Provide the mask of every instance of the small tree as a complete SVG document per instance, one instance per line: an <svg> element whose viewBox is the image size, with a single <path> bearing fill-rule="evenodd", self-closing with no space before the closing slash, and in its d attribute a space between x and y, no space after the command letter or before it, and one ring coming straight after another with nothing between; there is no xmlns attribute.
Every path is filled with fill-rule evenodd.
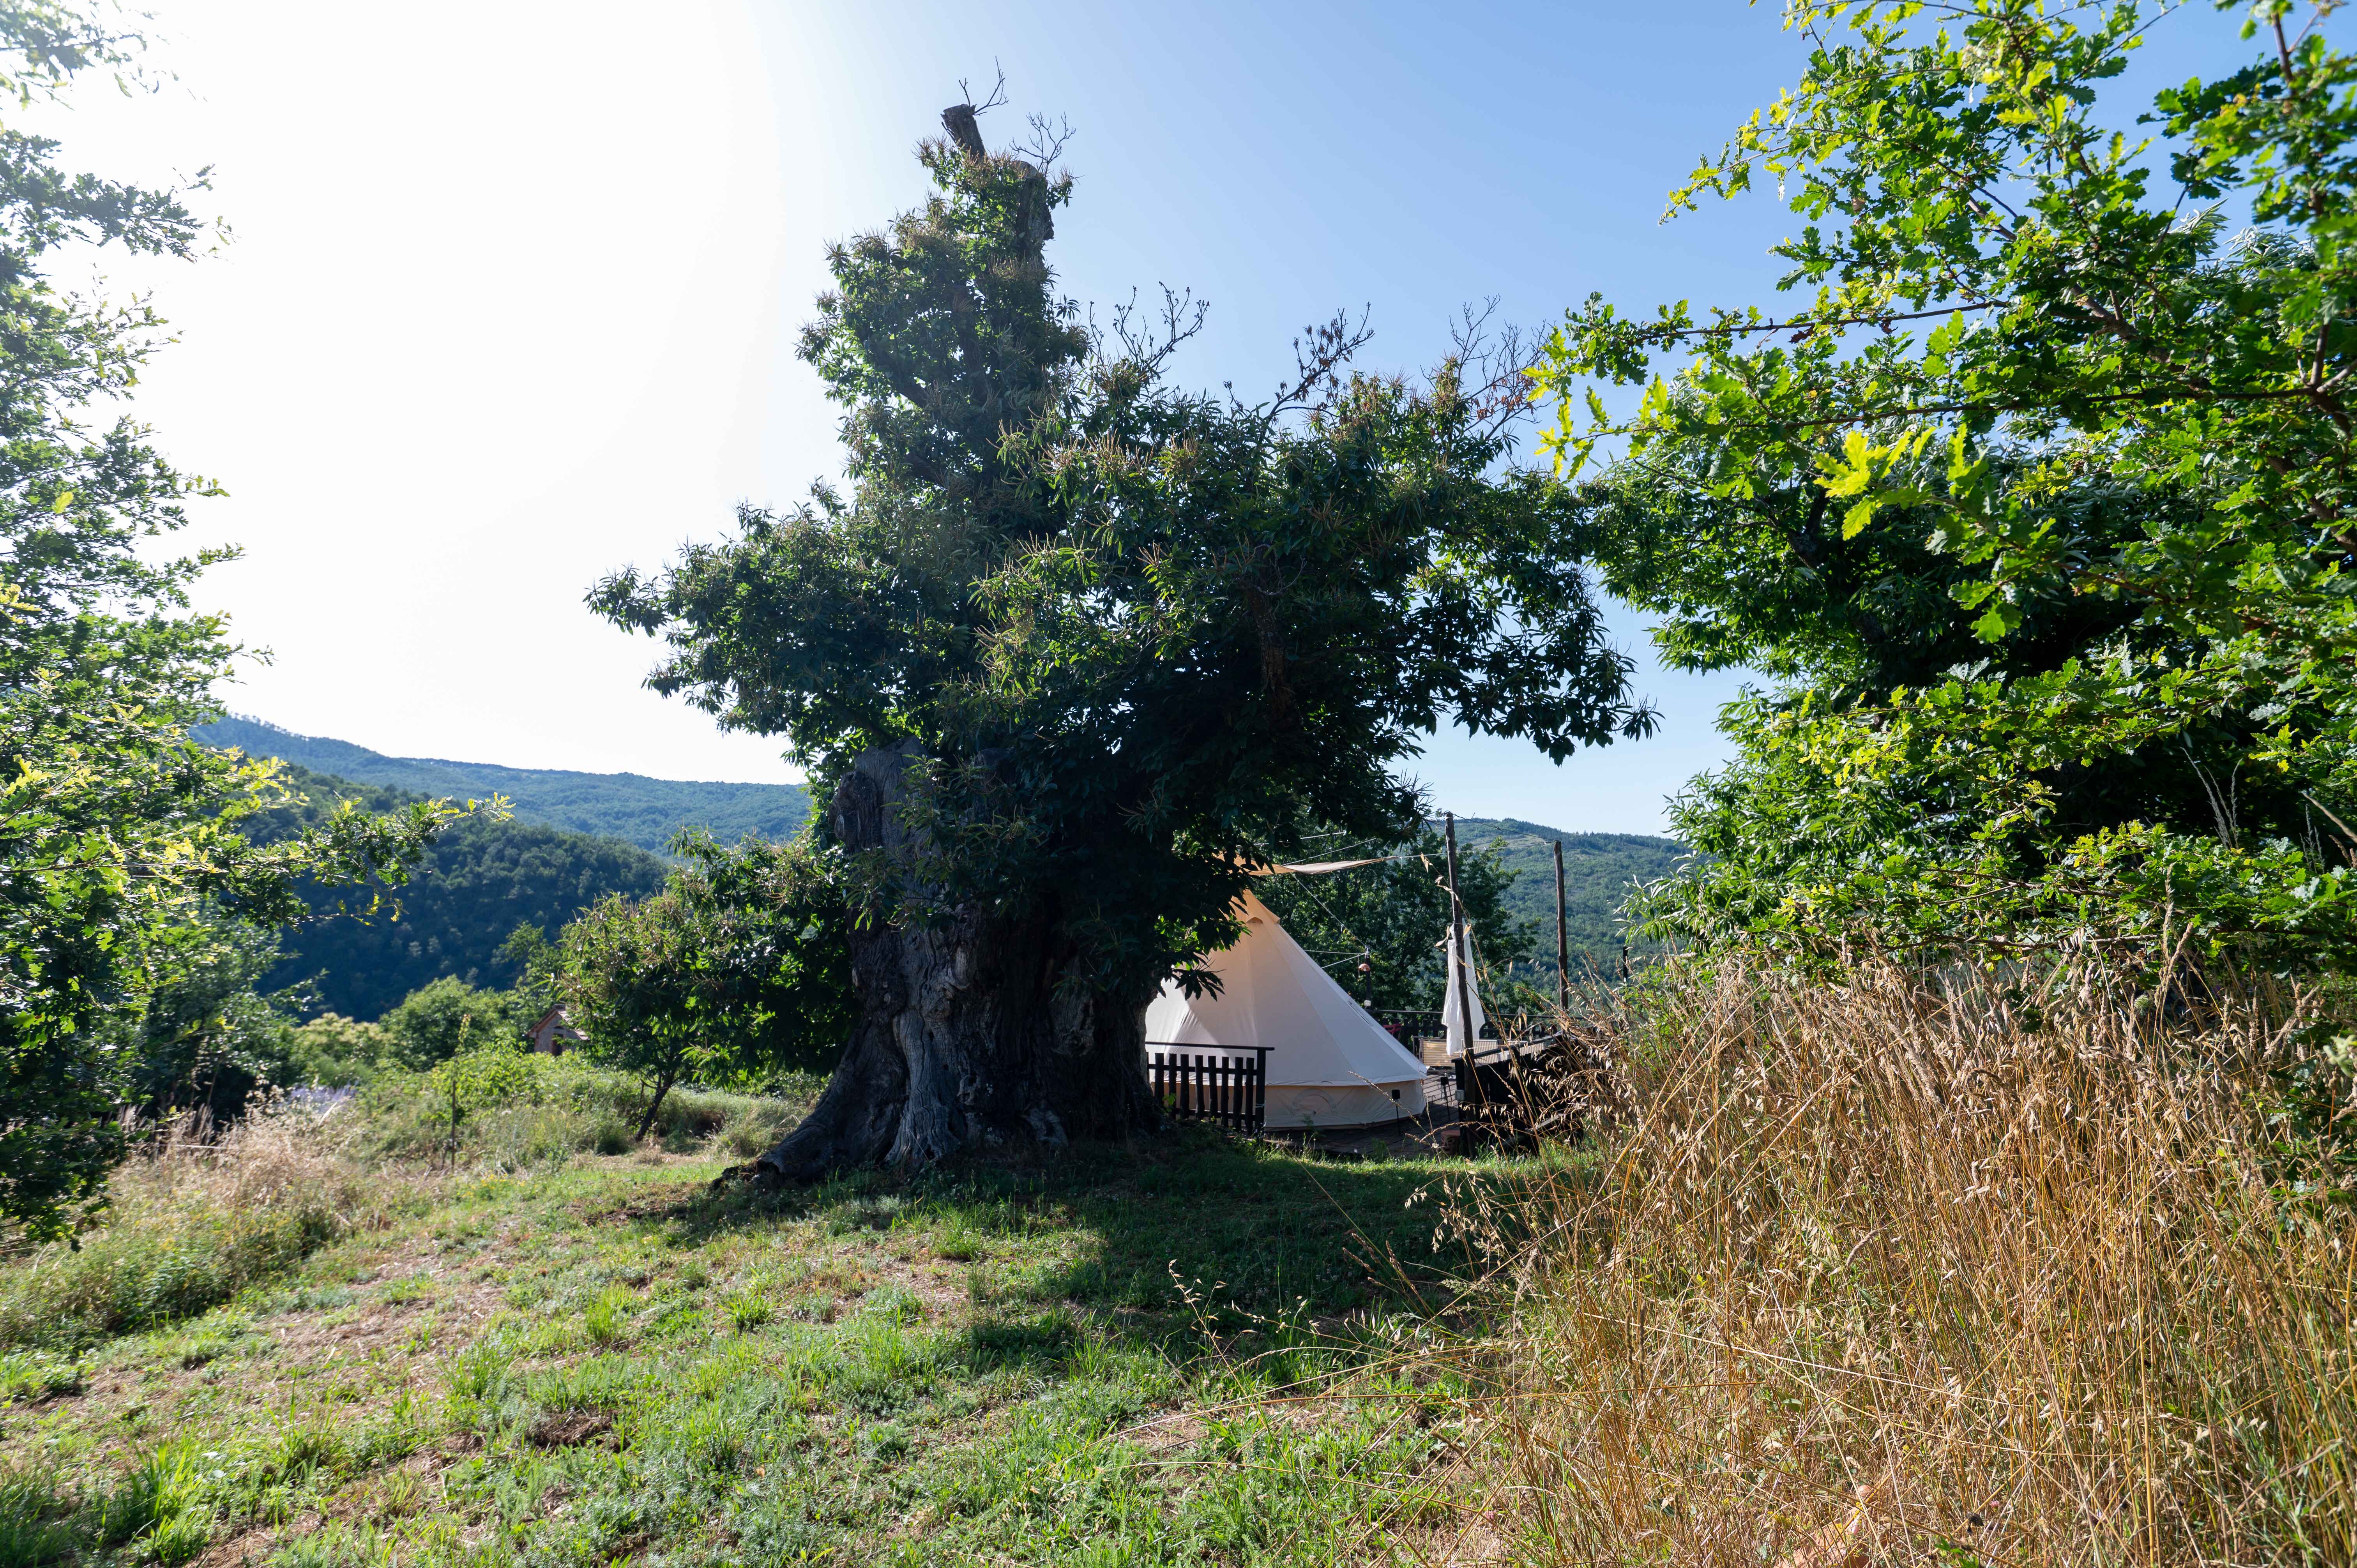
<svg viewBox="0 0 2357 1568"><path fill-rule="evenodd" d="M649 1091L637 1135L647 1135L670 1089L684 1078L753 1078L780 1068L821 1065L838 1048L849 1015L842 925L831 901L814 911L799 893L813 886L802 850L751 843L732 851L694 833L675 845L689 860L662 894L636 903L612 895L565 929L555 984L573 1025L584 1033L587 1058L639 1077Z"/></svg>
<svg viewBox="0 0 2357 1568"><path fill-rule="evenodd" d="M520 1041L538 1013L530 999L514 993L475 987L455 977L444 976L415 989L377 1021L390 1039L403 1066L424 1070L473 1045Z"/></svg>
<svg viewBox="0 0 2357 1568"><path fill-rule="evenodd" d="M446 1149L455 1163L464 1122L471 1113L537 1099L541 1088L540 1063L511 1036L499 1032L478 1036L469 1018L461 1021L458 1049L436 1064L427 1077L430 1093L447 1121Z"/></svg>

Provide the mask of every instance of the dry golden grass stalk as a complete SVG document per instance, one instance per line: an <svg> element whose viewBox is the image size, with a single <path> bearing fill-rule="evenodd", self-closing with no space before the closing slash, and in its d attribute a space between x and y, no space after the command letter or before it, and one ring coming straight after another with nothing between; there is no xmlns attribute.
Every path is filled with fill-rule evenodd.
<svg viewBox="0 0 2357 1568"><path fill-rule="evenodd" d="M1534 1562L1773 1564L1787 1568L1927 1561L2008 1564L2348 1563L2357 1559L2350 1443L2357 1434L2350 1212L2300 1192L2265 1118L2282 1041L2251 1013L2190 1037L2149 1026L2158 1008L2083 985L2025 1022L2019 991L1983 978L1868 970L1839 986L1737 968L1661 993L1631 1040L1630 1122L1597 1169L1543 1183L1523 1221L1515 1331L1485 1359L1501 1380L1491 1422L1506 1460L1499 1493Z"/></svg>
<svg viewBox="0 0 2357 1568"><path fill-rule="evenodd" d="M77 1239L39 1249L0 1268L0 1351L29 1345L75 1349L122 1333L161 1326L222 1304L248 1286L272 1278L348 1230L382 1224L404 1186L349 1161L337 1151L336 1129L296 1104L264 1106L213 1138L199 1137L188 1128L169 1130L115 1174L103 1225Z"/></svg>

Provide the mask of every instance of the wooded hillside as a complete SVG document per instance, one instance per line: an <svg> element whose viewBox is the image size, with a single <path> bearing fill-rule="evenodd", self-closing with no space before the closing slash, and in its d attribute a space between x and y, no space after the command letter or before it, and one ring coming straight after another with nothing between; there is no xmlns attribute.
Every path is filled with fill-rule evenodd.
<svg viewBox="0 0 2357 1568"><path fill-rule="evenodd" d="M1571 832L1516 819L1458 819L1460 844L1472 848L1500 843L1501 868L1514 874L1501 900L1509 915L1538 924L1538 969L1554 972L1554 878L1551 843L1561 841L1565 854L1566 922L1575 977L1580 972L1584 957L1609 973L1622 944L1621 911L1635 884L1669 875L1687 850L1673 839L1642 835Z"/></svg>
<svg viewBox="0 0 2357 1568"><path fill-rule="evenodd" d="M517 820L495 821L478 816L462 820L436 841L408 886L385 893L386 908L371 917L333 913L340 907L366 908L368 890L305 887L304 899L321 918L285 931L286 959L263 981L265 989L312 981L321 1007L353 1017L375 1018L417 987L446 975L484 987L507 987L520 978L516 966L500 955L500 944L520 925L535 925L551 934L610 892L642 897L661 889L669 873L669 863L632 843ZM361 810L381 813L398 810L419 797L410 791L344 779L289 764L289 781L307 798L302 804L271 812L265 832L284 832L324 819L339 800L351 799Z"/></svg>

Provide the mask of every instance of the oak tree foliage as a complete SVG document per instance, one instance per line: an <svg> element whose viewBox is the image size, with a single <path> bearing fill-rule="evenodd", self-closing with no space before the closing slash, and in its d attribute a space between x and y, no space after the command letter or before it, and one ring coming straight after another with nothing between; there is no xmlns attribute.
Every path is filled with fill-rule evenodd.
<svg viewBox="0 0 2357 1568"><path fill-rule="evenodd" d="M1593 297L1552 337L1538 379L1557 416L1546 440L1567 475L1610 457L1581 491L1582 539L1617 590L1665 617L1661 645L1674 664L1760 669L1772 682L1728 710L1739 759L1694 786L1674 814L1680 836L1710 857L1655 899L1661 927L1706 940L1766 935L1803 947L2114 951L2139 963L2169 959L2345 967L2357 959L2357 58L2331 47L2322 16L2275 0L2243 8L2247 65L2134 99L2119 78L2154 27L2221 25L2188 5L1965 0L1937 5L1796 5L1787 16L1814 45L1803 78L1671 196L1673 213L1771 180L1803 226L1782 244L1784 307L1629 314ZM1631 412L1607 405L1610 386L1641 388Z"/></svg>
<svg viewBox="0 0 2357 1568"><path fill-rule="evenodd" d="M833 286L801 349L842 409L847 492L823 488L790 511L746 507L727 538L690 548L663 571L619 573L592 596L603 613L666 643L650 684L694 702L728 727L784 736L823 798L865 753L909 758L903 850L839 856L841 894L860 923L916 925L978 908L1041 910L1084 957L1067 978L1135 1006L1236 934L1228 911L1252 862L1297 855L1313 830L1395 841L1414 832L1419 802L1390 770L1442 722L1527 737L1555 756L1649 729L1571 546L1575 513L1552 477L1512 467L1523 361L1475 344L1417 378L1353 370L1365 329L1342 317L1304 334L1295 377L1262 401L1184 390L1173 371L1202 306L1166 289L1160 308L1093 315L1060 295L1042 248L1072 199L1071 178L1026 158L933 140L920 152L935 188L923 206L829 251Z"/></svg>

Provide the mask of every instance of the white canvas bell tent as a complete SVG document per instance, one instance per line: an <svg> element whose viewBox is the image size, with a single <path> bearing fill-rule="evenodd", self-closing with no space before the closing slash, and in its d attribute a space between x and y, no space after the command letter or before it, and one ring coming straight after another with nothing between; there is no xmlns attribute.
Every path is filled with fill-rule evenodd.
<svg viewBox="0 0 2357 1568"><path fill-rule="evenodd" d="M1206 962L1222 982L1221 993L1189 1000L1173 979L1146 1013L1146 1039L1150 1046L1268 1047L1265 1126L1272 1128L1346 1128L1378 1124L1421 1113L1426 1108L1425 1064L1394 1039L1300 948L1265 905L1247 890L1239 900L1246 931L1237 943Z"/></svg>

